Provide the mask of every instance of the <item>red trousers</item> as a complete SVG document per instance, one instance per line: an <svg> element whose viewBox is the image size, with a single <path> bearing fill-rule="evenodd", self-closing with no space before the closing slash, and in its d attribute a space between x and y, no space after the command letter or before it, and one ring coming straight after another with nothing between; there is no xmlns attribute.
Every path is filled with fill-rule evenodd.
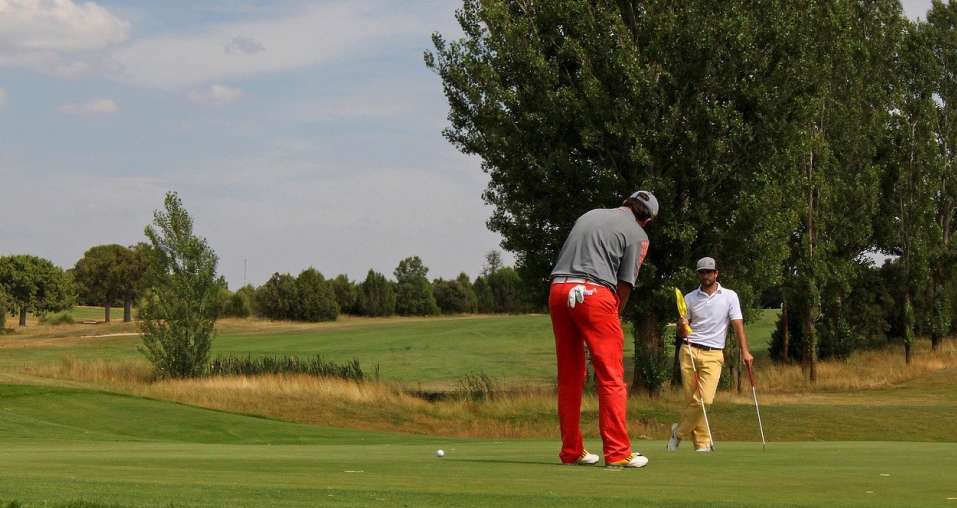
<svg viewBox="0 0 957 508"><path fill-rule="evenodd" d="M589 294L573 308L568 308L568 294L578 283L551 284L549 307L556 342L558 398L558 411L562 441L561 462L574 462L584 450L580 421L582 393L587 372L584 345L588 345L597 380L599 403L599 427L606 462L622 460L632 452L626 426L627 387L624 382L623 351L623 334L618 309L619 298L615 292L602 285L586 284Z"/></svg>

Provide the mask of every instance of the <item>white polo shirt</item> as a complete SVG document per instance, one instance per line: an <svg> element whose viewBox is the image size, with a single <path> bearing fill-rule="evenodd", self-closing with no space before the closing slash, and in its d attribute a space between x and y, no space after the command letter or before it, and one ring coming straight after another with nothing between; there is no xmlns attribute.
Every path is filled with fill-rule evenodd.
<svg viewBox="0 0 957 508"><path fill-rule="evenodd" d="M692 331L689 341L694 343L715 348L725 348L726 338L729 324L733 320L741 320L743 317L738 296L734 291L723 287L717 283L718 287L710 297L699 288L685 295L688 311L688 318Z"/></svg>

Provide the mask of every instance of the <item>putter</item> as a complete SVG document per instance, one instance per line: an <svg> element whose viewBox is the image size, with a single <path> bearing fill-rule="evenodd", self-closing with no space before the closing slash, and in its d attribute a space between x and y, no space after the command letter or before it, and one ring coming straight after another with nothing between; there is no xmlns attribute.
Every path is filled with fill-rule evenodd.
<svg viewBox="0 0 957 508"><path fill-rule="evenodd" d="M688 345L690 355L699 398L705 421L709 439L711 452L715 450L714 442L710 427L702 392L694 358L693 348L687 337L686 342Z"/></svg>
<svg viewBox="0 0 957 508"><path fill-rule="evenodd" d="M755 386L753 373L751 365L748 365L749 371L749 376L752 389L758 421L762 439L762 451L766 450L766 444L765 435L763 429L763 425L761 417L757 399Z"/></svg>

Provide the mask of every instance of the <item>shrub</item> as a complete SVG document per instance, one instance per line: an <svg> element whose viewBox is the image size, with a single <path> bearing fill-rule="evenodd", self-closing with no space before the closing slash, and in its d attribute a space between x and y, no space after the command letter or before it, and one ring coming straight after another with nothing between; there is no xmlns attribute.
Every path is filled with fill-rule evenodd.
<svg viewBox="0 0 957 508"><path fill-rule="evenodd" d="M68 310L56 313L43 315L39 319L40 324L45 324L51 326L60 326L66 324L70 325L75 324L75 320L72 314Z"/></svg>
<svg viewBox="0 0 957 508"><path fill-rule="evenodd" d="M454 314L470 312L469 304L465 287L457 280L452 280L448 281L441 279L437 279L432 283L433 292L437 305L443 314Z"/></svg>
<svg viewBox="0 0 957 508"><path fill-rule="evenodd" d="M496 390L495 384L489 376L483 372L477 373L472 372L468 374L464 380L460 381L460 385L465 396L471 400L492 400L495 398Z"/></svg>
<svg viewBox="0 0 957 508"><path fill-rule="evenodd" d="M259 317L276 320L288 319L295 314L298 300L298 286L295 278L288 274L274 273L267 282L256 290L252 300L252 311Z"/></svg>
<svg viewBox="0 0 957 508"><path fill-rule="evenodd" d="M640 377L639 382L640 386L645 389L650 397L657 397L665 381L671 377L668 359L663 355L656 354L648 345L640 343L636 345L635 355L635 359Z"/></svg>
<svg viewBox="0 0 957 508"><path fill-rule="evenodd" d="M222 307L220 317L244 318L249 317L251 313L250 300L247 292L240 290L234 293L223 287L220 291L220 300Z"/></svg>

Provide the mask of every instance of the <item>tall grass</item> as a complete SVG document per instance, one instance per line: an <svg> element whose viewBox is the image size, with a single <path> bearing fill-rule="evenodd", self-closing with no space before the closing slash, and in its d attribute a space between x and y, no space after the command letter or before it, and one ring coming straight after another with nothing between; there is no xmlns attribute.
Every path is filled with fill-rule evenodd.
<svg viewBox="0 0 957 508"><path fill-rule="evenodd" d="M957 343L951 340L942 343L938 352L932 353L929 340L916 342L912 350L913 354L911 364L905 362L903 346L898 345L879 350L858 352L846 361L819 362L817 371L818 381L812 384L800 364L765 363L755 368L755 383L763 392L776 394L881 389L897 385L948 368L957 367Z"/></svg>
<svg viewBox="0 0 957 508"><path fill-rule="evenodd" d="M325 360L318 354L313 357L302 359L296 356L288 356L278 357L266 356L254 358L250 356L218 356L209 363L208 374L212 376L254 376L266 374L302 374L321 377L332 377L350 380L359 382L367 379L367 375L363 371L357 359L343 364ZM379 366L375 363L372 379L378 380Z"/></svg>

